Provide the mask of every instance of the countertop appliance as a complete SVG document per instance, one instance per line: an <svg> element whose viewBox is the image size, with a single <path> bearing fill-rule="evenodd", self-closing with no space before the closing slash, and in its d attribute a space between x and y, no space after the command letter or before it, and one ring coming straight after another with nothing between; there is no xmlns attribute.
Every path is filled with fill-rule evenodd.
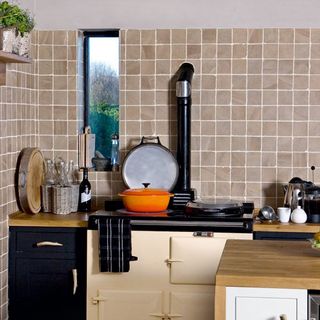
<svg viewBox="0 0 320 320"><path fill-rule="evenodd" d="M311 223L320 223L320 187L315 185L305 189L304 194L303 205L304 209L307 214L308 219L307 221Z"/></svg>

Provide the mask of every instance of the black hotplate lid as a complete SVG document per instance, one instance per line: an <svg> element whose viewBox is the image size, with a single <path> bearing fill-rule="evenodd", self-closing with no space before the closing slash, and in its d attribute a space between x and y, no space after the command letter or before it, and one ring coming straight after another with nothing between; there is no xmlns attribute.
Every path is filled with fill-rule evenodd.
<svg viewBox="0 0 320 320"><path fill-rule="evenodd" d="M188 202L184 210L187 215L204 215L221 217L234 216L239 216L245 213L251 213L254 208L254 203L244 203L240 201L236 200L224 199L199 199L197 200Z"/></svg>

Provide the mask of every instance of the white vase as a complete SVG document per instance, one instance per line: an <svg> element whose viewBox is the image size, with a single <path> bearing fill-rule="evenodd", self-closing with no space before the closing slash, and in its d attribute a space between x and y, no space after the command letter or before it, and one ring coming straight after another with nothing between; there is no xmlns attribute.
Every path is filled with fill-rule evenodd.
<svg viewBox="0 0 320 320"><path fill-rule="evenodd" d="M305 223L307 220L307 215L305 211L300 207L302 206L298 206L297 208L293 210L291 214L291 218L292 222L297 223Z"/></svg>
<svg viewBox="0 0 320 320"><path fill-rule="evenodd" d="M3 28L1 29L0 30L0 50L11 53L13 52L14 46L16 39L16 32L15 28Z"/></svg>
<svg viewBox="0 0 320 320"><path fill-rule="evenodd" d="M15 42L14 48L13 49L14 53L24 57L30 57L31 45L31 37L30 33L24 33L24 34L22 37L20 34L16 37Z"/></svg>

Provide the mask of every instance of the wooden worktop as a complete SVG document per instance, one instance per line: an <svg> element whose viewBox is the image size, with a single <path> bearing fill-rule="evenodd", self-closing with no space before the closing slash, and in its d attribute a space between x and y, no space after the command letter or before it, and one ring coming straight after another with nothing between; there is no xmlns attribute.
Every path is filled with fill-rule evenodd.
<svg viewBox="0 0 320 320"><path fill-rule="evenodd" d="M262 223L258 221L255 221L253 225L253 231L256 232L290 232L311 233L315 233L320 231L320 224L312 223L296 224L291 222L287 223L281 223L277 221L275 222L270 222L272 223L266 222Z"/></svg>
<svg viewBox="0 0 320 320"><path fill-rule="evenodd" d="M9 226L39 227L88 227L88 218L89 214L85 213L71 213L66 215L62 215L49 213L45 213L29 214L21 212L17 212L9 215Z"/></svg>
<svg viewBox="0 0 320 320"><path fill-rule="evenodd" d="M312 249L309 241L282 241L260 240L227 240L222 256L216 277L216 285L221 286L260 287L283 288L320 289L320 250Z"/></svg>
<svg viewBox="0 0 320 320"><path fill-rule="evenodd" d="M225 319L226 301L226 287L245 287L278 288L307 289L311 289L320 290L320 250L312 249L309 241L287 241L257 240L227 240L221 259L216 276L215 297L215 320Z"/></svg>

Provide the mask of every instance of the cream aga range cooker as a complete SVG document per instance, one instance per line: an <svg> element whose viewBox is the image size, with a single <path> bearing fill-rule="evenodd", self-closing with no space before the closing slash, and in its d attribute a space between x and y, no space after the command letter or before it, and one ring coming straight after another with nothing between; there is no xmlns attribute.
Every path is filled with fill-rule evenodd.
<svg viewBox="0 0 320 320"><path fill-rule="evenodd" d="M150 143L148 139L142 138L141 144L131 150L122 163L122 176L125 184L130 188L141 188L143 182L151 183L150 187L172 190L174 197L168 212L157 214L133 214L122 211L101 211L91 215L89 221L87 258L87 320L149 320L154 319L212 320L214 316L214 287L215 275L225 243L227 239L252 239L252 217L253 205L240 202L211 200L194 202L194 191L190 188L191 142L191 82L195 68L189 63L183 63L176 74L177 118L178 127L177 155L176 160L169 150L161 145L159 138L156 138L157 143ZM132 230L132 254L139 259L130 263L130 271L122 273L108 273L99 271L99 241L98 230L99 220L108 216L129 217Z"/></svg>
<svg viewBox="0 0 320 320"><path fill-rule="evenodd" d="M135 320L158 319L212 320L214 316L214 287L215 275L225 243L227 239L252 239L252 203L239 203L230 201L226 203L193 203L188 210L170 210L166 212L157 214L145 214L137 215L128 213L123 210L115 211L98 211L90 216L89 223L87 249L87 319L92 320ZM130 263L130 271L123 273L108 273L99 271L99 234L98 229L99 219L107 216L120 217L129 216L132 230L132 254L139 259Z"/></svg>

